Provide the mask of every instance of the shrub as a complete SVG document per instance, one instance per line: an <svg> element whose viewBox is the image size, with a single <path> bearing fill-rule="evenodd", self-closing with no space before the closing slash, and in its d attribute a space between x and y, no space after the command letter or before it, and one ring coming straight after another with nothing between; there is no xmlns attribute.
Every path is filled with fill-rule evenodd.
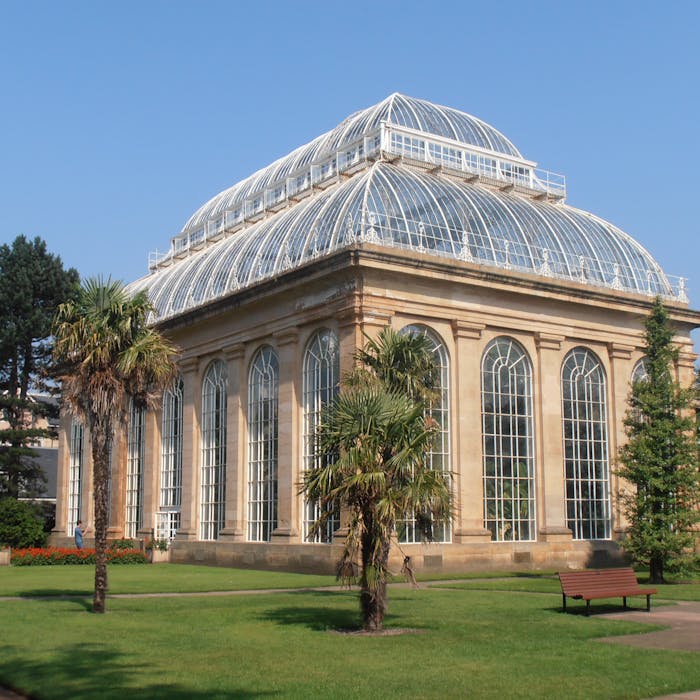
<svg viewBox="0 0 700 700"><path fill-rule="evenodd" d="M147 542L145 547L147 551L155 550L164 552L168 551L169 545L168 539L162 538L153 538Z"/></svg>
<svg viewBox="0 0 700 700"><path fill-rule="evenodd" d="M136 541L128 538L118 539L108 542L108 549L113 550L134 550L138 549Z"/></svg>
<svg viewBox="0 0 700 700"><path fill-rule="evenodd" d="M5 498L0 503L0 545L5 545L14 548L23 548L41 546L45 543L46 537L43 527L43 522L32 504L11 498Z"/></svg>
<svg viewBox="0 0 700 700"><path fill-rule="evenodd" d="M48 547L50 548L33 548L17 549L12 551L11 560L12 565L19 566L35 566L81 564L95 564L95 549L83 549ZM107 564L143 564L147 563L146 555L141 551L134 549L108 549L107 554Z"/></svg>

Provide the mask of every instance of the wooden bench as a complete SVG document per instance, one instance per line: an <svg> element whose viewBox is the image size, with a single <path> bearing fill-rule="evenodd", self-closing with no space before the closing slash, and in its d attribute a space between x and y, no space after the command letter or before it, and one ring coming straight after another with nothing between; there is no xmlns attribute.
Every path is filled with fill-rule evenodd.
<svg viewBox="0 0 700 700"><path fill-rule="evenodd" d="M646 595L647 605L646 610L651 611L651 595L657 593L657 589L640 587L635 574L632 568L626 568L599 569L565 572L558 573L562 591L563 611L566 612L566 601L567 597L586 600L586 615L590 615L590 601L596 599L623 597L623 607L627 608L627 597L635 595Z"/></svg>

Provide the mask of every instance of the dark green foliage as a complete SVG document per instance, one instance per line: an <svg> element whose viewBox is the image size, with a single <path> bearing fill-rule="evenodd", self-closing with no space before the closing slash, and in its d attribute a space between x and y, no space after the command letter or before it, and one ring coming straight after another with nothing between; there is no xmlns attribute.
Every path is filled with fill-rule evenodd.
<svg viewBox="0 0 700 700"><path fill-rule="evenodd" d="M630 525L624 547L635 561L649 568L651 582L662 583L665 569L681 569L691 562L696 533L693 529L700 519L700 487L696 433L693 416L693 391L680 388L673 375L678 352L673 343L673 332L667 312L661 301L657 299L646 322L645 346L647 378L633 385L625 423L628 442L620 449L618 474L633 486L633 490L623 494L625 513Z"/></svg>
<svg viewBox="0 0 700 700"><path fill-rule="evenodd" d="M58 305L75 295L78 283L78 274L74 269L64 270L60 257L48 253L45 242L39 238L29 241L23 236L18 236L11 245L0 246L0 413L8 424L8 428L0 432L0 496L29 497L41 494L44 489L45 478L40 467L33 459L34 453L30 446L41 438L53 436L50 429L38 428L33 424L36 417L49 417L57 411L56 402L32 400L31 392L49 393L56 387L50 382L51 364L51 325Z"/></svg>
<svg viewBox="0 0 700 700"><path fill-rule="evenodd" d="M5 498L0 501L0 544L14 548L22 548L42 546L46 539L46 533L44 532L43 521L32 504L11 498Z"/></svg>

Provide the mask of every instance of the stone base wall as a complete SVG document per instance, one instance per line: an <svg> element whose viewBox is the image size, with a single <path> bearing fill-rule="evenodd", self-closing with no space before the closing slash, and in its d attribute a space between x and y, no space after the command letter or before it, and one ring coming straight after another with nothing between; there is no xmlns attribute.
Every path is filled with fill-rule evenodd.
<svg viewBox="0 0 700 700"><path fill-rule="evenodd" d="M514 571L595 568L627 564L623 551L615 541L582 542L569 539L561 542L441 544L424 544L392 546L389 569L396 574L400 572L404 555L411 556L411 565L415 573L438 574L477 571ZM171 563L192 564L302 573L329 574L334 575L342 552L342 545L210 542L175 540L167 553ZM74 546L72 538L52 536L49 541L52 546ZM85 547L93 547L95 542L86 540Z"/></svg>
<svg viewBox="0 0 700 700"><path fill-rule="evenodd" d="M404 555L410 556L413 572L439 574L472 571L495 571L594 568L626 564L624 553L616 542L576 542L571 541L559 543L479 543L465 545L450 544L402 545L401 550L393 546L390 559L390 570L396 574L400 572ZM334 574L343 548L339 545L293 545L175 541L170 548L170 562L307 573Z"/></svg>

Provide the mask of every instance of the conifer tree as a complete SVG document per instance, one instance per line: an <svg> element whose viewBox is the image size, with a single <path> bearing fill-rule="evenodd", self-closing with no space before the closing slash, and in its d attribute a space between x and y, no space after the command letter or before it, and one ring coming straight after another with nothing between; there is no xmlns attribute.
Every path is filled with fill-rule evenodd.
<svg viewBox="0 0 700 700"><path fill-rule="evenodd" d="M673 344L673 332L668 313L658 297L645 324L645 359L646 377L633 383L625 424L628 441L620 450L618 474L628 482L631 489L623 494L624 511L630 525L624 546L635 561L649 567L650 580L655 583L663 583L665 570L684 568L692 554L697 532L694 528L700 520L700 481L698 469L698 453L693 414L693 392L691 388L683 389L673 377L679 351Z"/></svg>
<svg viewBox="0 0 700 700"><path fill-rule="evenodd" d="M7 426L0 431L0 497L32 497L41 493L45 479L42 468L33 458L32 444L44 437L51 437L51 430L36 426L35 417L44 416L56 409L56 402L32 401L31 392L50 393L57 387L48 380L51 370L51 329L54 315L59 305L75 295L78 285L78 272L73 269L65 270L59 257L48 252L46 244L39 236L31 241L19 235L11 245L0 245L0 413Z"/></svg>

